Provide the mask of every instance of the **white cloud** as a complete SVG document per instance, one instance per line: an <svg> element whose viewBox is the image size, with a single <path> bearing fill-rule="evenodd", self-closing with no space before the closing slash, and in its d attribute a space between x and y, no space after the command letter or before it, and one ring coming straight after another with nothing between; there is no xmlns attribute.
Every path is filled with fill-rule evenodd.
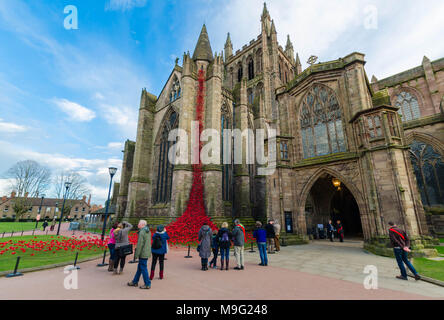
<svg viewBox="0 0 444 320"><path fill-rule="evenodd" d="M17 133L27 131L27 127L13 123L4 122L3 119L0 118L0 132L5 133Z"/></svg>
<svg viewBox="0 0 444 320"><path fill-rule="evenodd" d="M122 149L124 146L125 145L121 142L111 142L110 143L109 142L107 146L108 148L117 149Z"/></svg>
<svg viewBox="0 0 444 320"><path fill-rule="evenodd" d="M59 108L60 109L68 115L71 120L81 122L86 122L90 121L96 117L96 116L95 112L77 103L70 101L66 99L53 99L53 101Z"/></svg>
<svg viewBox="0 0 444 320"><path fill-rule="evenodd" d="M147 4L147 0L109 0L105 8L107 10L120 10L124 11L133 9L135 7L142 7L146 5Z"/></svg>

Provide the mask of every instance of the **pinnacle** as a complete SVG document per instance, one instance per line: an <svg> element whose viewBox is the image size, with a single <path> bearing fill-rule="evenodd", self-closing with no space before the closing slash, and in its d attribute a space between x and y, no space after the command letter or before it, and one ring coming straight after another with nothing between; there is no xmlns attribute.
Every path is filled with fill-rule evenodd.
<svg viewBox="0 0 444 320"><path fill-rule="evenodd" d="M210 62L213 61L213 55L207 31L206 26L204 23L197 43L194 52L193 56L193 60L205 60Z"/></svg>

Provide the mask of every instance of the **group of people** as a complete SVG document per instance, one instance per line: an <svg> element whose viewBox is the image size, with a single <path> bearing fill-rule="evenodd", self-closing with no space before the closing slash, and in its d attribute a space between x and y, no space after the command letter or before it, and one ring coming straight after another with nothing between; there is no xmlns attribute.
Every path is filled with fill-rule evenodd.
<svg viewBox="0 0 444 320"><path fill-rule="evenodd" d="M205 222L198 233L198 249L201 260L201 270L206 272L210 268L216 269L219 253L220 255L220 271L229 270L230 250L233 244L236 261L235 270L244 270L244 246L247 239L245 227L236 219L232 230L228 230L228 222L223 222L219 231L213 230ZM168 242L170 238L163 225L159 225L153 237L145 219L138 222L138 240L133 258L138 261L137 271L132 281L128 282L128 286L137 287L141 276L144 282L140 289L150 289L155 273L157 261L160 267L159 279L164 279L164 266L165 256L168 251ZM109 271L116 275L122 274L125 264L126 256L132 253L132 245L129 241L129 232L133 227L129 222L123 221L112 226L108 243L108 247L110 251ZM256 240L260 258L259 266L268 266L268 253L280 252L279 240L280 228L279 224L270 219L264 228L261 222L257 221L253 236ZM404 263L411 271L417 281L421 278L408 259L408 252L410 252L410 242L405 231L399 228L394 223L390 222L389 236L401 274L398 279L407 280L407 275ZM330 241L333 241L331 233L343 234L342 226L338 220L335 230L330 219L328 228ZM151 272L148 276L148 260L152 256ZM341 242L344 238L340 236ZM208 260L213 255L211 261Z"/></svg>
<svg viewBox="0 0 444 320"><path fill-rule="evenodd" d="M159 279L164 279L164 266L165 256L168 251L168 245L167 241L170 239L163 225L159 225L153 236L145 220L140 220L138 224L138 240L134 254L134 259L139 261L136 273L132 281L128 282L128 286L138 287L141 275L145 284L140 286L141 289L151 289L151 280L154 279L157 262L159 262ZM110 258L108 271L113 272L114 275L122 275L125 264L126 256L132 254L133 250L132 245L129 241L129 231L134 227L128 222L124 221L120 223L115 222L110 231L110 235L108 243L108 247L110 251ZM152 257L150 276L148 274L148 259Z"/></svg>
<svg viewBox="0 0 444 320"><path fill-rule="evenodd" d="M333 242L334 234L336 234L341 243L342 242L344 241L344 230L342 224L340 220L337 220L336 225L333 225L332 220L329 220L329 222L327 225L327 235L331 242Z"/></svg>
<svg viewBox="0 0 444 320"><path fill-rule="evenodd" d="M236 263L234 270L245 270L244 259L244 247L247 239L245 228L237 218L234 222L234 229L229 231L227 222L223 222L219 231L213 230L205 223L200 230L198 236L199 245L198 247L199 255L201 258L201 270L206 272L210 268L216 269L219 255L220 255L220 271L229 270L230 252L231 247L233 246ZM259 265L264 266L268 266L267 248L269 253L280 252L280 245L279 241L280 233L280 225L272 220L270 220L264 229L261 222L257 221L253 236L256 240L260 255L260 261ZM209 262L209 260L212 254L212 258Z"/></svg>

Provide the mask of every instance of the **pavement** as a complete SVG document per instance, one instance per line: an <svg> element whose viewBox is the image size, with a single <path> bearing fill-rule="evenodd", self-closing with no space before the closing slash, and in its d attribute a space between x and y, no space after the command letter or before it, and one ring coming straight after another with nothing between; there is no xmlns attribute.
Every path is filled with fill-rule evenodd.
<svg viewBox="0 0 444 320"><path fill-rule="evenodd" d="M196 250L192 251L193 258L185 260L186 248L171 248L165 262L165 278L159 281L157 272L150 291L127 286L127 282L132 280L138 264L126 264L123 275L113 275L107 271L107 267L96 267L100 259L79 264L80 270L64 274L64 268L59 268L28 273L21 277L11 278L0 278L0 299L38 299L45 300L62 299L69 300L88 299L111 300L133 299L138 300L241 300L297 300L301 299L380 300L444 299L444 288L424 282L411 280L405 281L394 279L399 272L394 259L377 256L363 251L361 241L348 241L332 244L327 241L314 241L307 245L291 246L283 247L281 252L269 256L269 267L258 266L259 260L257 247L254 254L245 250L245 270L239 271L231 269L235 266L234 256L230 260L230 271L211 269L205 272L200 270L200 259ZM364 269L367 264L377 266L378 276L378 289L369 290L364 288ZM78 289L65 289L64 283L77 272Z"/></svg>

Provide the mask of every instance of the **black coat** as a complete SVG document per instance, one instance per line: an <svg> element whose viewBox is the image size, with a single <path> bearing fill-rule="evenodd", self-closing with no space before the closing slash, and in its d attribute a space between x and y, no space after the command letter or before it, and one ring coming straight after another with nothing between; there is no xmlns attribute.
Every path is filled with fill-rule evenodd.
<svg viewBox="0 0 444 320"><path fill-rule="evenodd" d="M275 233L273 225L269 223L265 226L266 234L267 234L266 237L269 238L275 238Z"/></svg>
<svg viewBox="0 0 444 320"><path fill-rule="evenodd" d="M227 228L221 228L218 232L217 236L217 240L219 245L219 248L224 249L231 248L232 234ZM222 236L224 232L228 232L228 236L229 240L228 242L224 241L221 241L222 237Z"/></svg>

